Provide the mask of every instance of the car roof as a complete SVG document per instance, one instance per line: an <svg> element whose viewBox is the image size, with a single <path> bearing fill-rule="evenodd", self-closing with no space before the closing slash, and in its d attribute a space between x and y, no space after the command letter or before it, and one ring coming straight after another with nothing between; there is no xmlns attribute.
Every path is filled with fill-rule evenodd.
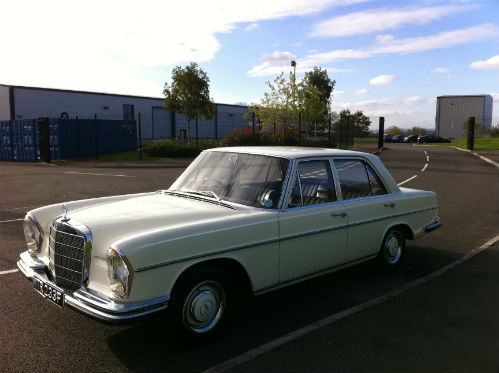
<svg viewBox="0 0 499 373"><path fill-rule="evenodd" d="M244 146L240 147L224 147L208 149L207 151L214 152L231 152L271 156L292 159L311 157L338 156L365 156L369 154L365 153L347 150L324 148L300 147L286 146Z"/></svg>

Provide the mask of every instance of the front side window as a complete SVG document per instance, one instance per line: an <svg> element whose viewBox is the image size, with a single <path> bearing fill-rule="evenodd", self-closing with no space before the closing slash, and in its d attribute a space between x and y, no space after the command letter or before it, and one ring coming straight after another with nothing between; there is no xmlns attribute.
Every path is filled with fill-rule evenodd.
<svg viewBox="0 0 499 373"><path fill-rule="evenodd" d="M299 163L292 190L290 200L288 204L289 208L301 206L316 205L336 201L336 193L332 174L328 160L315 160L313 161L303 161Z"/></svg>
<svg viewBox="0 0 499 373"><path fill-rule="evenodd" d="M343 201L344 200L359 198L385 194L387 193L386 189L379 178L371 167L362 160L334 160L334 164L339 178Z"/></svg>
<svg viewBox="0 0 499 373"><path fill-rule="evenodd" d="M172 190L204 196L254 207L273 209L278 207L282 192L283 184L288 172L289 160L276 157L228 152L205 152L200 155L178 180L169 188Z"/></svg>

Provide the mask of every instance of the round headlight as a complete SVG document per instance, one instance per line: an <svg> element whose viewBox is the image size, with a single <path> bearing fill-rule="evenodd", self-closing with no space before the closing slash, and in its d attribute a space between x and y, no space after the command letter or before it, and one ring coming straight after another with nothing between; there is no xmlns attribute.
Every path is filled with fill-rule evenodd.
<svg viewBox="0 0 499 373"><path fill-rule="evenodd" d="M108 278L111 289L114 294L122 298L128 298L132 276L127 262L126 258L119 248L113 247L108 249L106 260L108 272Z"/></svg>
<svg viewBox="0 0 499 373"><path fill-rule="evenodd" d="M25 220L24 218L23 225L24 233L28 249L32 253L39 253L42 245L43 239L43 234L41 229L39 225L35 219L31 215L26 215Z"/></svg>

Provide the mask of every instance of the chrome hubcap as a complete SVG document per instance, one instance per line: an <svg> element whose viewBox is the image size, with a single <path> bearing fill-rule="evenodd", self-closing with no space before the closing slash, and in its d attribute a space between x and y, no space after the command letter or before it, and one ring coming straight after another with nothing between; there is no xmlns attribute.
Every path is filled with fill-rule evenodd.
<svg viewBox="0 0 499 373"><path fill-rule="evenodd" d="M402 251L402 239L398 233L394 232L387 238L385 245L385 257L387 261L391 264L396 263L400 258Z"/></svg>
<svg viewBox="0 0 499 373"><path fill-rule="evenodd" d="M204 333L209 331L214 328L221 319L225 306L225 293L221 285L215 281L205 281L195 285L186 298L183 309L183 321L185 326L190 330L196 333Z"/></svg>

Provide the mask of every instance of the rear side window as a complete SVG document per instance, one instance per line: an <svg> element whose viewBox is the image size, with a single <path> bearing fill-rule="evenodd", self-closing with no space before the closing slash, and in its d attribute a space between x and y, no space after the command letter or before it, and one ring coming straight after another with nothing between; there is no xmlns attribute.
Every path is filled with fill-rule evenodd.
<svg viewBox="0 0 499 373"><path fill-rule="evenodd" d="M336 168L342 193L343 200L353 199L378 195L387 194L386 189L377 175L371 167L362 160L334 160L334 164Z"/></svg>
<svg viewBox="0 0 499 373"><path fill-rule="evenodd" d="M329 161L325 160L319 160L315 161L303 161L299 163L297 172L295 176L294 184L290 201L287 207L293 207L319 204L336 201L336 193L332 173L330 167Z"/></svg>

